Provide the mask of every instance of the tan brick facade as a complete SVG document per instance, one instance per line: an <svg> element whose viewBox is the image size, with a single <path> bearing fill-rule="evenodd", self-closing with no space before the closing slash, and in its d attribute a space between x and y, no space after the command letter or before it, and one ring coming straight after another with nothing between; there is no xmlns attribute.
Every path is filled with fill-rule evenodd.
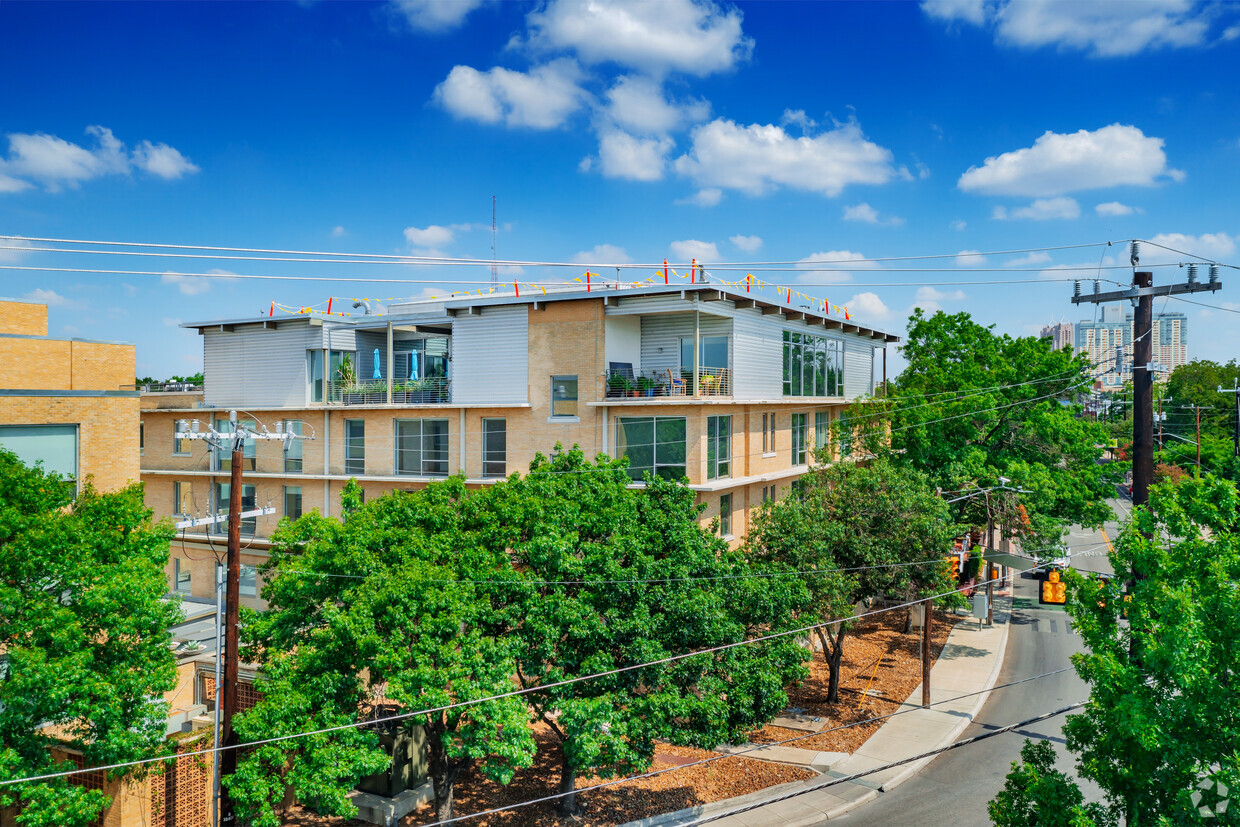
<svg viewBox="0 0 1240 827"><path fill-rule="evenodd" d="M83 483L89 478L99 490L114 490L139 480L139 399L136 392L121 390L134 382L135 348L131 345L45 338L47 327L47 306L20 302L0 302L0 425L76 425L78 429L78 478Z"/></svg>

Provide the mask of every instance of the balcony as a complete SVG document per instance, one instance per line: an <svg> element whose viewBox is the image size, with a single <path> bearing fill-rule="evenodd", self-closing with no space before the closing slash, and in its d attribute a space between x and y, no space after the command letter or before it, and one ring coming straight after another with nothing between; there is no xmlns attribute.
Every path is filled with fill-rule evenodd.
<svg viewBox="0 0 1240 827"><path fill-rule="evenodd" d="M429 377L422 379L406 379L393 382L391 390L391 404L418 405L447 404L451 401L450 379L444 377ZM329 382L329 402L334 404L355 405L388 405L388 382L384 379L378 379L367 382L349 382L337 379Z"/></svg>
<svg viewBox="0 0 1240 827"><path fill-rule="evenodd" d="M630 369L612 372L603 376L606 399L637 399L653 397L730 397L732 393L731 369L714 367L699 367L696 377L692 368L678 368L635 372Z"/></svg>

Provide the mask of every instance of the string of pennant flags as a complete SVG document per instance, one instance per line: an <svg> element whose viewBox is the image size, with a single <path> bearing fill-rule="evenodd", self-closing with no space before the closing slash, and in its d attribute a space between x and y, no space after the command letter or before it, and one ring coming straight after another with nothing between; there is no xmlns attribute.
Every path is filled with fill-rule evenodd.
<svg viewBox="0 0 1240 827"><path fill-rule="evenodd" d="M799 307L803 301L814 309L823 313L841 315L847 320L852 320L847 306L833 305L825 298L821 299L783 285L770 283L747 273L743 279L724 281L711 276L702 264L693 259L688 274L680 274L664 259L663 268L645 279L623 283L633 286L659 283L670 284L672 277L700 284L699 278L710 279L716 284L743 290L747 293L772 287L788 306L796 299ZM289 315L311 315L348 317L362 314L333 309L333 304L351 307L357 302L383 302L404 301L402 297L372 298L340 298L331 297L314 305L291 306L274 301L270 302L269 317L274 317L277 310ZM596 287L620 283L618 279L604 279L597 273L586 270L582 276L564 284L576 283L584 285L588 293ZM496 293L498 288L493 287L485 289L453 291L443 296L428 296L430 300L458 298L477 295L483 297ZM513 281L512 286L516 296L520 297L522 288L547 294L547 288L541 284Z"/></svg>

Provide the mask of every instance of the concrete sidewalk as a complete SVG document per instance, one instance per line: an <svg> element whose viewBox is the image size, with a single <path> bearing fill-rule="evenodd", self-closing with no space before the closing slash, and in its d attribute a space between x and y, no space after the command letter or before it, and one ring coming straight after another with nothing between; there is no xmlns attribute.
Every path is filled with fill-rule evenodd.
<svg viewBox="0 0 1240 827"><path fill-rule="evenodd" d="M630 822L623 827L650 827L689 824L695 820L805 790L810 790L788 801L779 801L713 822L728 827L819 824L868 802L917 773L932 757L881 771L857 780L819 789L809 788L945 746L956 740L981 709L1001 670L1008 637L1011 598L995 598L994 627L979 629L976 619L965 619L956 625L931 672L931 708L922 710L920 683L901 707L853 754L832 762L817 778L775 786L752 794ZM789 761L818 770L815 762ZM965 694L981 692L970 697L951 700Z"/></svg>

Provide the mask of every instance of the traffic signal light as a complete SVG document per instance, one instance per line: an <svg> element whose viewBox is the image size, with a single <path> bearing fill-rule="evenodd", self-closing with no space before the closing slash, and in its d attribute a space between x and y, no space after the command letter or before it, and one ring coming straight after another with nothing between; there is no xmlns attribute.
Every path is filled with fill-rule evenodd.
<svg viewBox="0 0 1240 827"><path fill-rule="evenodd" d="M1066 604L1066 582L1063 582L1059 571L1053 570L1048 573L1046 580L1042 582L1039 602L1043 604L1050 604L1061 605Z"/></svg>
<svg viewBox="0 0 1240 827"><path fill-rule="evenodd" d="M960 555L957 554L953 554L946 559L950 567L950 574L953 580L959 581L960 573Z"/></svg>

